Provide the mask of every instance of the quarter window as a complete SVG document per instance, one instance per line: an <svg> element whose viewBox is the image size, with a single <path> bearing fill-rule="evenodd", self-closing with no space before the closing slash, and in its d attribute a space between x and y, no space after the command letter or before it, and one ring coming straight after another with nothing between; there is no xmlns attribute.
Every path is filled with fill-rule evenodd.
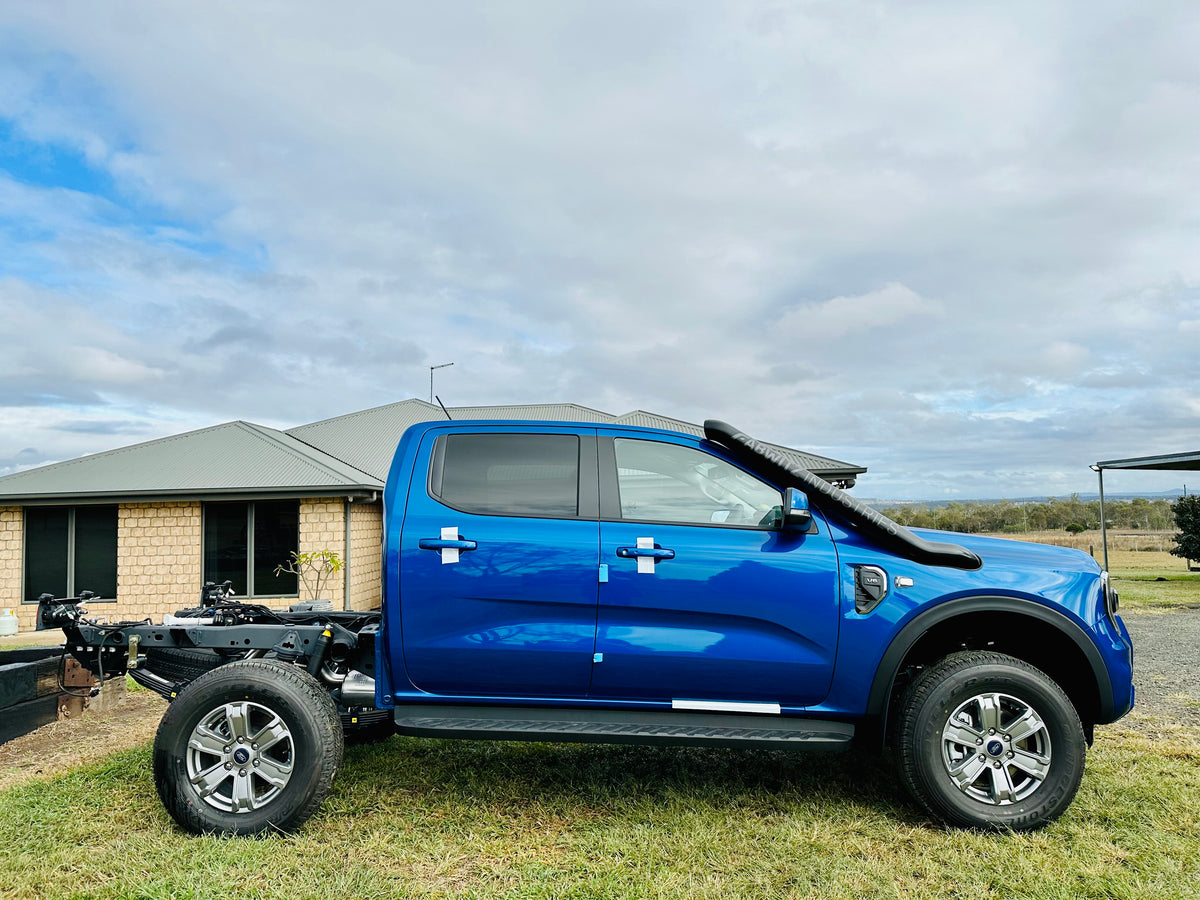
<svg viewBox="0 0 1200 900"><path fill-rule="evenodd" d="M99 599L114 600L117 595L117 505L71 507L30 507L25 510L25 555L23 596L26 602L35 602L42 593L50 593L57 597L77 596L80 591L92 591Z"/></svg>
<svg viewBox="0 0 1200 900"><path fill-rule="evenodd" d="M614 442L622 518L643 521L692 524L734 525L745 527L776 527L780 517L780 492L721 459L695 449L671 443L617 438Z"/></svg>
<svg viewBox="0 0 1200 900"><path fill-rule="evenodd" d="M580 439L574 435L496 433L492 434L451 434L439 438L431 480L431 492L446 505L465 512L488 515L563 518L578 516Z"/></svg>

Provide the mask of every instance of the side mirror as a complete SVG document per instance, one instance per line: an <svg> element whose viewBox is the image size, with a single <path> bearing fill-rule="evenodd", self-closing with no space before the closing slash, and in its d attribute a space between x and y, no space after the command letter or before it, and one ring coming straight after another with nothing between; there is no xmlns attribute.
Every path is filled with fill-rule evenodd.
<svg viewBox="0 0 1200 900"><path fill-rule="evenodd" d="M789 487L783 492L782 515L782 526L783 530L806 531L811 527L812 518L806 494L794 487Z"/></svg>

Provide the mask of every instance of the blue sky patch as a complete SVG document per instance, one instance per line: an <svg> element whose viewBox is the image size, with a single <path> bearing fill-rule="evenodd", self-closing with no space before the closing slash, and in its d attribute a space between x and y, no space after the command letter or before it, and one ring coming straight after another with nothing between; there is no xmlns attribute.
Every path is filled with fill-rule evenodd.
<svg viewBox="0 0 1200 900"><path fill-rule="evenodd" d="M117 201L117 191L115 182L107 171L93 165L81 150L59 143L45 143L32 141L22 136L12 120L0 119L0 168L14 180L24 184L48 188L62 188Z"/></svg>

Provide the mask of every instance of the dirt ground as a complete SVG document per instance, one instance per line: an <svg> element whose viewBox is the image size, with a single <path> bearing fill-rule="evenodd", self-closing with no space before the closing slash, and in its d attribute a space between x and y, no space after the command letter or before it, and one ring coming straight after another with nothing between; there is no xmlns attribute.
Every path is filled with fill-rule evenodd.
<svg viewBox="0 0 1200 900"><path fill-rule="evenodd" d="M99 760L117 751L140 746L151 740L166 706L166 701L149 690L127 691L124 699L101 712L86 711L82 717L50 723L30 733L0 745L0 790L36 778L64 773L84 764Z"/></svg>
<svg viewBox="0 0 1200 900"><path fill-rule="evenodd" d="M52 723L0 746L0 790L36 778L57 775L121 750L141 746L152 740L167 703L157 695L147 690L128 690L124 699L102 712L87 711L81 718ZM1135 644L1135 682L1138 703L1133 714L1120 724L1155 733L1167 726L1200 726L1200 674L1196 648L1200 646L1200 610L1187 608L1161 613L1127 612L1124 617ZM28 640L17 645L16 639L6 639L5 647L30 646ZM53 645L54 639L48 632L42 645Z"/></svg>

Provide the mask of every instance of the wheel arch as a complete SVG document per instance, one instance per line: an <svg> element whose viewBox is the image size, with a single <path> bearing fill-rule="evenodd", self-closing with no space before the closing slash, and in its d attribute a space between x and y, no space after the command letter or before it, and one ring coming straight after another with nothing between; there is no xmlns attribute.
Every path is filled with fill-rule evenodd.
<svg viewBox="0 0 1200 900"><path fill-rule="evenodd" d="M1034 602L1007 597L981 596L951 600L926 611L908 623L892 641L878 665L868 699L867 715L879 723L879 738L884 741L889 732L888 719L898 692L911 673L957 650L993 650L1017 657L1042 670L1062 688L1076 708L1090 744L1095 723L1112 719L1114 710L1111 681L1098 649L1080 626L1062 614Z"/></svg>

